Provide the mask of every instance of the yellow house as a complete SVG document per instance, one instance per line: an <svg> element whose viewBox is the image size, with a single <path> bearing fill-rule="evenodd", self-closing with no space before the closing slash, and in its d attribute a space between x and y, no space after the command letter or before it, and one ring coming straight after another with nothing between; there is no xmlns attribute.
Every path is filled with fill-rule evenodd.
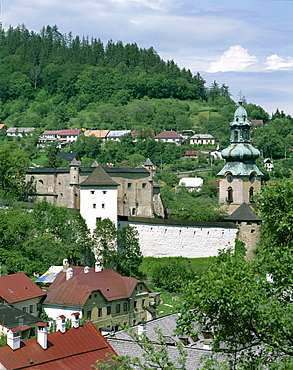
<svg viewBox="0 0 293 370"><path fill-rule="evenodd" d="M43 306L48 316L54 319L62 315L69 319L74 312L79 312L82 317L92 321L97 328L110 327L117 331L120 325L134 325L142 321L147 321L156 317L157 311L149 306L149 290L145 284L141 281L131 277L124 277L112 270L108 269L102 269L98 262L94 268L84 267L70 267L60 272L48 290L47 298L45 300Z"/></svg>

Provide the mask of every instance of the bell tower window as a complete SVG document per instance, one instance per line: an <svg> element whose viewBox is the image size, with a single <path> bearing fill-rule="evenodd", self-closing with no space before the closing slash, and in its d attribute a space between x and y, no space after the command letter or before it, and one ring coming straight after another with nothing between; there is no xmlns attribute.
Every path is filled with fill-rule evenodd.
<svg viewBox="0 0 293 370"><path fill-rule="evenodd" d="M233 201L233 191L232 187L229 187L227 190L227 201L228 203L232 203Z"/></svg>
<svg viewBox="0 0 293 370"><path fill-rule="evenodd" d="M249 192L249 202L253 202L254 188L252 187L250 187Z"/></svg>

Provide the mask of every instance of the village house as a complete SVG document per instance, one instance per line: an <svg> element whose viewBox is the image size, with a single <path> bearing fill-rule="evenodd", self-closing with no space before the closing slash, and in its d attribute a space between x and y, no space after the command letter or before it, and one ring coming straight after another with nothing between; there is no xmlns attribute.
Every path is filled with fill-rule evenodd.
<svg viewBox="0 0 293 370"><path fill-rule="evenodd" d="M190 144L199 145L205 145L209 144L214 145L215 143L215 139L212 135L208 134L196 134L192 136L191 136L190 140Z"/></svg>
<svg viewBox="0 0 293 370"><path fill-rule="evenodd" d="M110 130L107 135L106 138L107 141L115 141L120 142L122 137L127 134L130 134L131 132L131 130Z"/></svg>
<svg viewBox="0 0 293 370"><path fill-rule="evenodd" d="M59 317L57 323L57 331L49 334L46 324L38 322L37 337L21 341L19 331L15 330L8 331L7 341L8 345L0 348L0 370L32 369L44 370L63 369L76 369L91 370L97 360L107 360L109 356L117 355L115 351L93 324L89 322L83 326L79 326L79 317L77 313L71 315L72 327L66 331L66 324L63 317Z"/></svg>
<svg viewBox="0 0 293 370"><path fill-rule="evenodd" d="M7 129L6 134L7 136L14 137L21 137L28 136L29 133L33 133L31 132L36 128L32 127L11 127Z"/></svg>
<svg viewBox="0 0 293 370"><path fill-rule="evenodd" d="M20 340L24 340L29 338L31 336L36 335L37 331L37 325L40 320L39 318L23 311L15 307L9 306L11 305L0 304L0 334L8 335L7 334L9 330L18 331L20 336Z"/></svg>
<svg viewBox="0 0 293 370"><path fill-rule="evenodd" d="M0 303L13 306L23 311L32 314L30 315L38 316L40 308L41 301L45 294L42 290L29 279L23 272L20 273L2 276L0 278Z"/></svg>
<svg viewBox="0 0 293 370"><path fill-rule="evenodd" d="M181 135L174 131L163 131L154 137L155 141L169 143L174 143L177 145L181 145L181 143L183 139Z"/></svg>
<svg viewBox="0 0 293 370"><path fill-rule="evenodd" d="M93 136L97 138L102 140L104 143L106 140L106 138L109 132L109 130L88 130L84 131L84 136L88 137Z"/></svg>
<svg viewBox="0 0 293 370"><path fill-rule="evenodd" d="M47 296L43 304L43 307L48 316L55 320L61 315L69 319L74 312L79 312L81 317L92 321L98 328L109 327L118 330L119 325L123 324L132 326L142 321L147 321L157 316L157 311L149 306L149 290L143 282L131 277L124 277L113 270L105 269L97 262L94 268L73 266L69 267L65 259L64 264L64 269L57 276L52 283L47 292Z"/></svg>

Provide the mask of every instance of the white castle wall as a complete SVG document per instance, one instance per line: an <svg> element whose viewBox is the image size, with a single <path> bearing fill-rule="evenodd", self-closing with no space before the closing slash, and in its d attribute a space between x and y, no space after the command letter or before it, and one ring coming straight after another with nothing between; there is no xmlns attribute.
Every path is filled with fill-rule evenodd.
<svg viewBox="0 0 293 370"><path fill-rule="evenodd" d="M236 236L238 229L234 223L226 222L201 222L183 221L160 219L151 219L131 217L119 217L118 224L119 229L127 225L135 227L138 231L139 235L140 248L144 257L173 257L180 256L188 258L210 257L218 255L220 249L230 248L234 249Z"/></svg>

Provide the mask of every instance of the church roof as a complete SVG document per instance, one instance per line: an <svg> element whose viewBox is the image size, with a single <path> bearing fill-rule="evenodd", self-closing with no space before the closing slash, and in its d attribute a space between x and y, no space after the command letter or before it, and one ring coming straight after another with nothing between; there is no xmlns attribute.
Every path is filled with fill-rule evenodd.
<svg viewBox="0 0 293 370"><path fill-rule="evenodd" d="M258 168L255 164L249 163L245 163L238 161L240 162L227 162L221 170L217 175L220 176L225 176L229 171L234 176L248 176L252 173L254 173L259 176L262 176L263 174Z"/></svg>
<svg viewBox="0 0 293 370"><path fill-rule="evenodd" d="M93 171L87 178L87 179L80 184L82 186L119 186L117 185L119 184L112 180L110 176L105 172L103 168L99 165L100 166L95 167Z"/></svg>
<svg viewBox="0 0 293 370"><path fill-rule="evenodd" d="M262 221L262 217L261 219L252 209L248 204L244 202L244 203L241 204L232 214L225 218L226 221Z"/></svg>

